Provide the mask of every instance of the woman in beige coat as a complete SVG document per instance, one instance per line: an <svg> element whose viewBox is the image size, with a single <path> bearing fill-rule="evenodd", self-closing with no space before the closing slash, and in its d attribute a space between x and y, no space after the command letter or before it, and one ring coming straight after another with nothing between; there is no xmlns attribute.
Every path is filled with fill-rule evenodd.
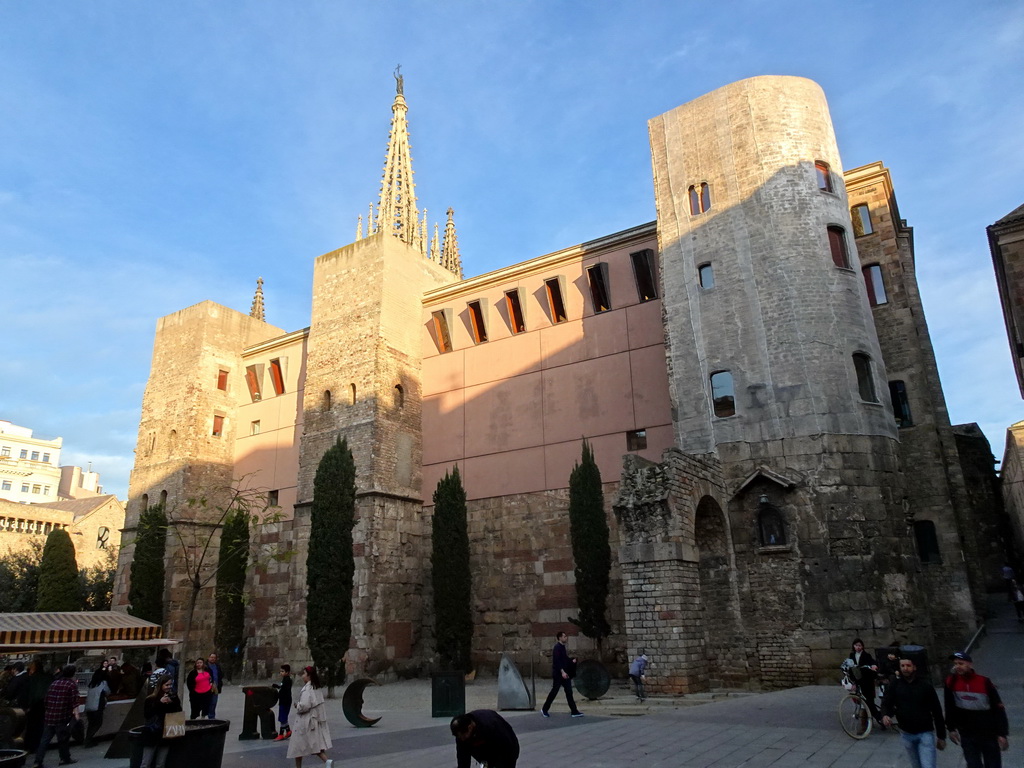
<svg viewBox="0 0 1024 768"><path fill-rule="evenodd" d="M327 768L332 768L334 760L328 759L326 751L332 746L320 682L315 668L308 666L303 669L301 676L304 685L297 699L293 705L293 714L290 720L292 727L292 734L288 742L287 757L295 759L295 768L301 768L303 757L309 755L316 755L326 764Z"/></svg>

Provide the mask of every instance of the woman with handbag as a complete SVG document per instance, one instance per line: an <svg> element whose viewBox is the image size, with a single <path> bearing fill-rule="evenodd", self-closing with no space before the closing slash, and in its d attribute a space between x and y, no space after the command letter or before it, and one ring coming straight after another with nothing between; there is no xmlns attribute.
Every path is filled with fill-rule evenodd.
<svg viewBox="0 0 1024 768"><path fill-rule="evenodd" d="M191 710L190 719L199 719L208 713L213 693L213 678L209 670L206 666L206 660L201 657L196 659L194 669L190 671L186 679L186 683L189 693L190 706Z"/></svg>
<svg viewBox="0 0 1024 768"><path fill-rule="evenodd" d="M315 755L326 764L327 768L332 768L334 762L327 757L326 750L332 746L321 687L318 675L314 667L308 666L302 670L301 677L304 684L297 701L293 704L294 714L290 719L292 727L292 735L288 742L287 757L295 759L295 768L301 768L303 757L309 755Z"/></svg>
<svg viewBox="0 0 1024 768"><path fill-rule="evenodd" d="M159 678L153 692L145 699L144 706L145 724L142 728L143 755L139 768L165 768L170 741L164 738L165 719L168 714L182 712L181 702L173 689L172 677L164 675Z"/></svg>

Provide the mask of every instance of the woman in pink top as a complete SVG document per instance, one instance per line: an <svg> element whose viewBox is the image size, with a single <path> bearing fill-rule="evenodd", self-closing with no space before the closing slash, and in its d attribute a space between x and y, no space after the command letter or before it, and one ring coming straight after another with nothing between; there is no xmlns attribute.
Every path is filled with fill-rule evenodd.
<svg viewBox="0 0 1024 768"><path fill-rule="evenodd" d="M191 709L190 719L199 719L207 714L212 696L212 677L203 658L197 658L193 670L188 674L186 681Z"/></svg>

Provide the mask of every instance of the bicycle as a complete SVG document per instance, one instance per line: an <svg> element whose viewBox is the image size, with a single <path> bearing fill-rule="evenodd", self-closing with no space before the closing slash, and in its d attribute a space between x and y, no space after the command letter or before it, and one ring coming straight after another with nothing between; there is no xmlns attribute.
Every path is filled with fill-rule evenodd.
<svg viewBox="0 0 1024 768"><path fill-rule="evenodd" d="M859 679L862 674L861 670L868 667L858 667L851 659L846 659L841 667L843 674L841 682L847 693L839 702L838 713L841 726L848 735L855 739L864 739L871 733L873 726L873 720L867 699L861 691Z"/></svg>

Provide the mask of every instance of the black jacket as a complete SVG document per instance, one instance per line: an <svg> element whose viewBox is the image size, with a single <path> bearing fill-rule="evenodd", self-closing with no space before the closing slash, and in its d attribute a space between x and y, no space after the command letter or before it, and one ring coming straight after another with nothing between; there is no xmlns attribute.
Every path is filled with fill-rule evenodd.
<svg viewBox="0 0 1024 768"><path fill-rule="evenodd" d="M939 739L946 739L946 729L939 700L934 688L928 682L916 677L908 681L901 675L888 687L882 707L883 715L896 717L901 731L912 734L934 731Z"/></svg>
<svg viewBox="0 0 1024 768"><path fill-rule="evenodd" d="M520 752L518 740L510 724L496 712L489 710L476 710L469 713L476 725L472 736L466 741L457 741L457 760L458 768L470 768L470 757L492 768L514 768Z"/></svg>

